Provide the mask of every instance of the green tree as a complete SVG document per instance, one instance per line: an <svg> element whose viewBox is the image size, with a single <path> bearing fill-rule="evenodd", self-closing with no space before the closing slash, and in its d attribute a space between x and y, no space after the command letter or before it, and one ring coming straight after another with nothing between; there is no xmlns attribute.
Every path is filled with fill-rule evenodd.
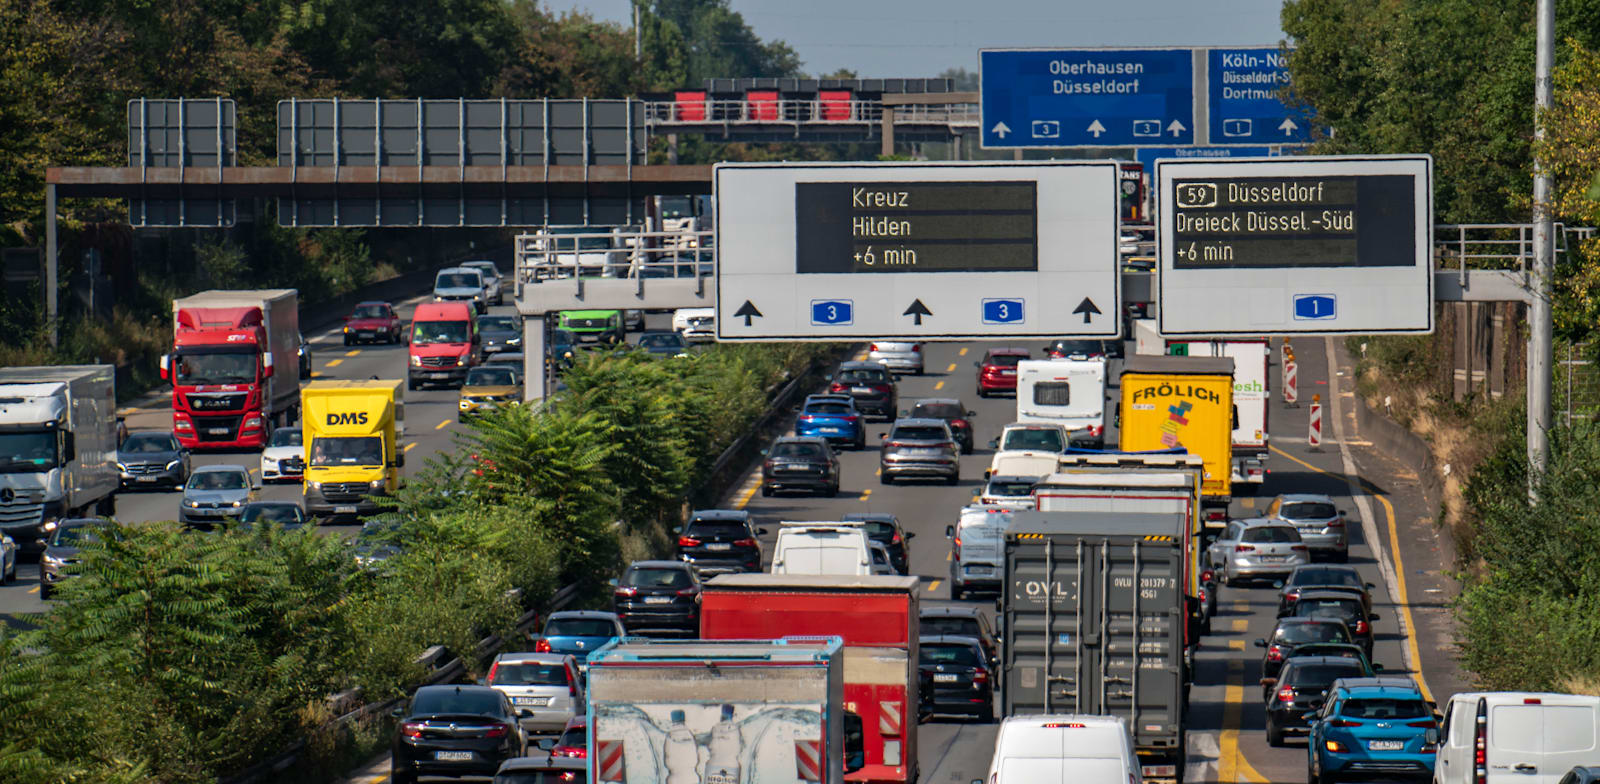
<svg viewBox="0 0 1600 784"><path fill-rule="evenodd" d="M675 26L680 33L687 50L686 84L693 87L710 78L766 77L792 77L801 75L801 62L792 48L782 41L762 41L745 21L741 13L731 10L727 0L636 0L651 14Z"/></svg>

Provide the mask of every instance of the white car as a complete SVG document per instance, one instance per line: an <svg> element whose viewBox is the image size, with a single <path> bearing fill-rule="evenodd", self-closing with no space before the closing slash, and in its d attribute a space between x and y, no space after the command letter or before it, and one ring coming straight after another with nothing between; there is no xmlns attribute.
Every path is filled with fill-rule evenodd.
<svg viewBox="0 0 1600 784"><path fill-rule="evenodd" d="M1035 501L1032 494L1032 488L1041 478L1037 476L993 475L989 479L979 499L980 504L996 506L1008 509L1023 510L1035 510Z"/></svg>
<svg viewBox="0 0 1600 784"><path fill-rule="evenodd" d="M892 372L899 374L911 374L922 375L924 371L923 342L889 341L874 341L869 346L868 360L882 363Z"/></svg>
<svg viewBox="0 0 1600 784"><path fill-rule="evenodd" d="M681 308L674 311L672 325L674 330L680 332L688 342L709 342L715 338L715 308Z"/></svg>
<svg viewBox="0 0 1600 784"><path fill-rule="evenodd" d="M271 439L262 452L260 460L260 473L263 482L302 480L304 473L304 454L302 430L298 427L283 427L273 431Z"/></svg>
<svg viewBox="0 0 1600 784"><path fill-rule="evenodd" d="M485 260L464 261L460 266L479 270L482 274L483 289L487 300L498 306L503 304L502 279L497 267L493 261Z"/></svg>

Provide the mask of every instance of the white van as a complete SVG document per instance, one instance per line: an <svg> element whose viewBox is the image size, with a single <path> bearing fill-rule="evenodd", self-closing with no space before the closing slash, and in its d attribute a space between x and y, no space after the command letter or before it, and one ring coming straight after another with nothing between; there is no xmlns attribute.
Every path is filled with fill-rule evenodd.
<svg viewBox="0 0 1600 784"><path fill-rule="evenodd" d="M951 542L950 573L951 599L960 602L970 591L999 591L1003 569L1002 551L1004 534L1012 519L1012 509L996 505L974 504L962 508L956 525L946 527L945 535Z"/></svg>
<svg viewBox="0 0 1600 784"><path fill-rule="evenodd" d="M778 531L770 573L790 575L873 575L873 560L865 527L858 523L834 522L782 522Z"/></svg>
<svg viewBox="0 0 1600 784"><path fill-rule="evenodd" d="M986 784L1126 784L1139 781L1141 773L1126 720L1121 717L1064 714L1007 717L1000 725L995 744L995 749Z"/></svg>
<svg viewBox="0 0 1600 784"><path fill-rule="evenodd" d="M1600 697L1547 693L1513 692L1472 692L1452 695L1444 708L1433 778L1434 784L1556 784L1573 766L1594 764L1600 754ZM1485 743L1486 775L1480 783L1474 772L1474 751L1481 736Z"/></svg>
<svg viewBox="0 0 1600 784"><path fill-rule="evenodd" d="M985 479L995 476L1046 476L1056 472L1059 458L1070 446L1070 437L1065 427L1059 423L1029 423L1015 422L1004 427L1000 437L989 444L991 448L997 450L985 475Z"/></svg>
<svg viewBox="0 0 1600 784"><path fill-rule="evenodd" d="M1023 360L1017 365L1017 421L1023 423L1049 423L1062 425L1069 433L1072 447L1099 449L1103 447L1105 415L1106 363L1103 358L1087 359Z"/></svg>

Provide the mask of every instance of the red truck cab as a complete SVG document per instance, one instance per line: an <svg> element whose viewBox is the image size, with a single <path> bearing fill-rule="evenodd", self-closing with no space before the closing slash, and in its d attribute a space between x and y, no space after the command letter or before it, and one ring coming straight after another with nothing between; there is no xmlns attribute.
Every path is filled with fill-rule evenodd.
<svg viewBox="0 0 1600 784"><path fill-rule="evenodd" d="M415 390L425 384L461 386L469 369L482 361L481 342L471 304L463 302L438 302L417 305L410 328L408 383L409 390Z"/></svg>
<svg viewBox="0 0 1600 784"><path fill-rule="evenodd" d="M173 434L185 448L252 449L264 447L273 427L291 423L300 385L295 361L298 348L297 293L293 290L207 291L174 301L174 340L172 352L161 359L161 376L172 383Z"/></svg>

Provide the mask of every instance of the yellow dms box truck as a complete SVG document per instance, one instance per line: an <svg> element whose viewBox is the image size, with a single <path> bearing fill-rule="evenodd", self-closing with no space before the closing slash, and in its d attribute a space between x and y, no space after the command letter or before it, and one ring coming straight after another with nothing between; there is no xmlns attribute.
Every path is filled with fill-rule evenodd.
<svg viewBox="0 0 1600 784"><path fill-rule="evenodd" d="M1231 498L1232 458L1232 435L1236 418L1233 397L1234 360L1226 357L1128 356L1121 379L1119 450L1126 452L1179 449L1200 457L1203 464L1201 493L1207 525L1225 525L1227 506Z"/></svg>
<svg viewBox="0 0 1600 784"><path fill-rule="evenodd" d="M325 518L346 518L376 513L381 509L376 499L398 487L404 460L399 438L404 432L404 380L339 381L313 381L302 388L302 423L305 454L304 505L308 515Z"/></svg>

